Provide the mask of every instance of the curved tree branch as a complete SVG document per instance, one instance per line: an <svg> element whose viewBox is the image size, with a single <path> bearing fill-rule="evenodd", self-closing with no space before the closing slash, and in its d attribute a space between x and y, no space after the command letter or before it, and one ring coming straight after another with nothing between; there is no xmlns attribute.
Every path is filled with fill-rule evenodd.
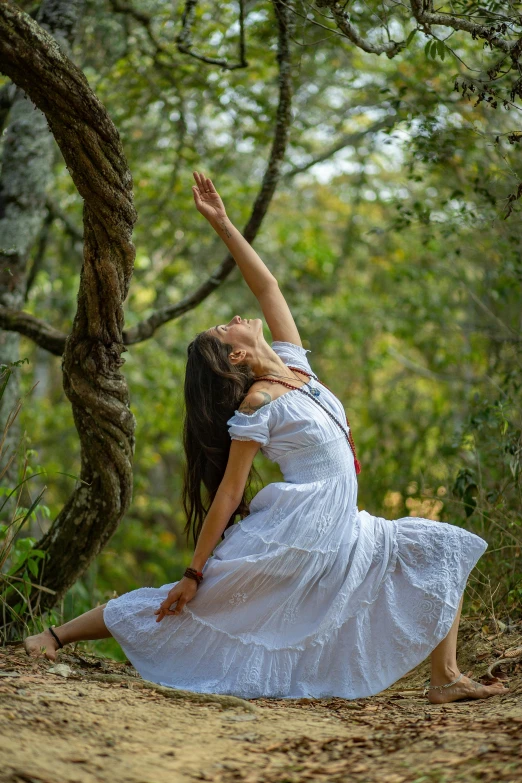
<svg viewBox="0 0 522 783"><path fill-rule="evenodd" d="M55 328L43 320L36 317L24 311L18 311L5 308L0 308L0 328L6 331L15 331L29 338L35 343L52 354L58 356L62 356L64 352L67 338L66 334Z"/></svg>
<svg viewBox="0 0 522 783"><path fill-rule="evenodd" d="M154 313L146 321L123 333L123 338L126 345L140 342L150 338L158 327L167 322L179 317L196 306L222 283L224 278L220 279L217 272L222 268L221 264L217 271L195 291L189 294L178 302ZM28 337L44 349L57 356L62 355L67 337L65 333L53 327L43 320L24 311L17 311L0 308L0 328L18 332ZM315 165L328 159L347 146L356 145L370 134L392 127L396 120L392 116L374 123L365 130L343 135L337 142L301 166L295 166L283 174L281 178L286 180L310 169ZM273 144L272 155L281 155L281 146ZM61 219L61 213L53 208L54 214ZM283 133L284 123L282 123L279 133ZM246 236L248 230L248 223L244 235ZM255 237L250 231L251 240ZM230 260L228 255L224 262ZM229 271L235 267L231 264Z"/></svg>
<svg viewBox="0 0 522 783"><path fill-rule="evenodd" d="M344 134L333 144L312 158L306 163L299 166L294 166L283 174L283 179L288 180L299 174L307 171L316 165L329 159L341 150L349 146L355 147L368 136L377 133L382 130L389 129L398 121L395 117L389 116L377 121L364 130Z"/></svg>
<svg viewBox="0 0 522 783"><path fill-rule="evenodd" d="M391 59L401 51L405 45L405 41L400 42L390 41L384 42L380 44L376 44L361 35L357 28L352 24L348 13L344 10L346 3L342 5L336 0L316 0L316 5L320 8L328 7L330 10L339 30L353 43L362 50L368 53L379 55L385 53L387 57Z"/></svg>
<svg viewBox="0 0 522 783"><path fill-rule="evenodd" d="M202 62L213 65L217 65L226 70L235 70L248 67L248 63L246 60L244 0L239 0L239 27L240 31L239 50L239 57L237 63L230 63L222 58L215 58L195 52L192 47L191 33L195 18L195 12L198 0L185 0L185 6L182 14L181 29L176 39L177 48L180 53L188 55ZM152 27L153 15L136 9L133 5L125 0L110 0L113 11L131 18L143 28L154 50L155 62L162 67L168 66L166 62L160 63L158 58L162 55L167 55L172 66L172 59L168 50L157 37Z"/></svg>
<svg viewBox="0 0 522 783"><path fill-rule="evenodd" d="M245 42L244 15L244 0L239 0L239 25L240 29L239 56L237 63L231 63L221 58L214 58L195 52L192 48L191 31L194 24L196 7L199 0L185 0L185 5L182 16L182 28L176 39L178 51L184 54L187 54L204 63L218 65L224 69L229 70L233 70L248 67L248 63L245 56L246 51Z"/></svg>
<svg viewBox="0 0 522 783"><path fill-rule="evenodd" d="M243 234L250 243L254 240L261 226L281 176L281 168L287 146L291 119L292 79L289 39L291 32L291 7L276 0L274 7L276 11L278 26L279 97L272 146L265 174L250 217L245 227ZM203 284L178 302L158 310L146 319L130 329L123 331L122 338L125 345L131 345L150 338L160 326L179 317L194 308L219 287L235 267L235 260L228 253L222 262ZM65 347L67 336L44 321L23 311L15 311L0 307L0 325L3 329L17 331L29 337L41 347L56 355L61 355Z"/></svg>
<svg viewBox="0 0 522 783"><path fill-rule="evenodd" d="M273 5L276 13L278 29L279 100L277 109L273 141L269 159L260 190L253 206L252 212L243 232L244 237L250 242L254 240L261 226L281 176L281 168L287 146L291 119L292 84L292 72L290 42L293 21L292 7L278 0L274 0ZM178 302L160 309L132 328L123 332L126 345L134 344L151 337L160 326L182 315L195 307L219 287L235 267L234 258L228 253L225 258L209 277L194 291Z"/></svg>
<svg viewBox="0 0 522 783"><path fill-rule="evenodd" d="M45 115L75 184L84 201L84 259L78 296L78 307L71 331L66 340L62 364L65 391L72 404L73 415L81 443L81 487L75 490L45 536L37 545L49 555L35 581L54 591L35 594L41 609L54 605L83 572L114 532L131 499L135 420L130 410L127 384L121 372L123 345L123 307L132 274L135 253L131 238L136 215L133 203L132 181L119 136L105 109L90 88L84 75L66 56L52 37L27 15L5 0L0 0L0 70L20 86Z"/></svg>
<svg viewBox="0 0 522 783"><path fill-rule="evenodd" d="M448 27L454 30L467 32L474 38L481 38L488 42L491 47L507 53L514 54L517 49L520 56L520 41L510 41L498 34L497 26L485 25L474 22L463 16L457 16L447 13L439 13L433 12L432 6L426 7L422 0L410 0L411 9L414 17L418 23L426 28L426 32L430 32L429 28L433 25Z"/></svg>
<svg viewBox="0 0 522 783"><path fill-rule="evenodd" d="M67 234L69 234L72 239L78 242L83 242L83 232L55 202L51 196L48 196L46 200L46 205L48 212L52 218L60 221L63 225Z"/></svg>
<svg viewBox="0 0 522 783"><path fill-rule="evenodd" d="M499 20L496 25L481 24L472 20L469 15L456 15L449 13L433 12L433 3L422 0L410 0L411 11L414 19L427 35L431 35L431 26L436 25L468 33L473 38L479 38L487 41L490 47L511 55L513 61L518 60L522 52L522 39L518 38L511 39L514 35L507 25L504 20ZM328 8L340 32L360 49L368 53L379 54L385 53L391 59L406 46L406 41L398 42L390 41L380 44L376 44L363 36L351 22L349 13L345 11L346 3L341 3L337 0L316 0L315 5L319 8ZM520 20L514 15L510 21L520 25ZM383 31L387 30L383 25Z"/></svg>

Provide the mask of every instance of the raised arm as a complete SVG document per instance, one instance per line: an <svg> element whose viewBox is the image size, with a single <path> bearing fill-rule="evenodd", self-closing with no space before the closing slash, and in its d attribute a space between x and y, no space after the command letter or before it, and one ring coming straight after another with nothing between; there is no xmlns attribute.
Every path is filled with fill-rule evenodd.
<svg viewBox="0 0 522 783"><path fill-rule="evenodd" d="M211 180L198 172L193 172L197 185L193 186L194 201L198 210L208 221L227 246L251 291L257 299L264 315L273 340L290 342L299 346L302 345L298 330L287 303L279 287L277 280L256 252L228 218L224 205Z"/></svg>

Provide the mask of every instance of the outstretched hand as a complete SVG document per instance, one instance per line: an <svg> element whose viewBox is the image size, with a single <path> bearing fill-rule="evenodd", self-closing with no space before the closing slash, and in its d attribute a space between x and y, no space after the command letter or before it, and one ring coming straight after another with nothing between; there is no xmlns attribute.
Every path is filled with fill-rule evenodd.
<svg viewBox="0 0 522 783"><path fill-rule="evenodd" d="M168 615L180 615L186 603L192 600L198 589L198 585L196 581L190 578L184 577L169 591L167 598L161 603L159 608L154 613L157 617L155 622L160 622ZM175 609L171 609L171 606L177 602Z"/></svg>
<svg viewBox="0 0 522 783"><path fill-rule="evenodd" d="M226 218L226 211L222 200L215 188L211 180L198 172L194 171L193 175L197 185L192 186L193 194L195 203L198 210L206 219L212 222Z"/></svg>

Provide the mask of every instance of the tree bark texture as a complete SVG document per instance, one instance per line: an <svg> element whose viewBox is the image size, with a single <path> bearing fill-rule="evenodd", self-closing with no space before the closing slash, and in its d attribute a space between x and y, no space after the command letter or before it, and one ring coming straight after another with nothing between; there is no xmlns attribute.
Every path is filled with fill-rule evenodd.
<svg viewBox="0 0 522 783"><path fill-rule="evenodd" d="M84 255L78 295L78 306L70 334L67 338L62 363L65 392L70 400L81 446L81 480L48 532L37 545L48 554L37 580L56 594L35 591L31 604L45 610L55 604L81 575L111 537L131 501L135 419L130 409L128 387L120 368L124 362L122 334L124 320L123 307L132 275L135 252L131 237L136 215L133 203L132 180L117 131L103 106L90 88L84 75L68 58L54 39L34 21L4 0L0 0L0 70L22 89L45 115L75 184L84 201Z"/></svg>
<svg viewBox="0 0 522 783"><path fill-rule="evenodd" d="M52 175L54 141L44 114L37 109L20 87L7 85L3 93L3 103L8 123L5 136L0 179L0 306L21 310L26 298L27 269L29 254L42 227L46 216L46 194ZM39 10L38 19L41 26L47 29L67 52L71 47L79 17L82 13L84 0L44 0ZM16 332L0 330L0 363L10 363L19 359L20 336ZM0 405L0 422L4 422L20 396L18 371L14 371L5 389ZM6 433L4 453L8 458L13 454L20 437L19 417ZM15 457L5 478L13 483L17 470L17 461Z"/></svg>

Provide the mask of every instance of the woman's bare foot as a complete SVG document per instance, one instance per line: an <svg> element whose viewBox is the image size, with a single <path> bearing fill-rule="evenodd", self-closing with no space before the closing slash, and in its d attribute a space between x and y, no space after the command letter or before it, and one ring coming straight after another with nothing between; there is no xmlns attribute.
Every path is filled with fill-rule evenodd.
<svg viewBox="0 0 522 783"><path fill-rule="evenodd" d="M497 677L489 686L475 681L463 675L459 681L441 691L432 689L428 690L427 695L430 702L434 704L443 704L466 698L476 699L483 699L507 692L508 688L504 687L503 683ZM441 682L434 685L443 685L446 683Z"/></svg>
<svg viewBox="0 0 522 783"><path fill-rule="evenodd" d="M27 654L32 657L39 657L43 655L50 660L56 660L56 654L59 647L53 636L48 629L39 634L27 637L24 641L24 647Z"/></svg>

